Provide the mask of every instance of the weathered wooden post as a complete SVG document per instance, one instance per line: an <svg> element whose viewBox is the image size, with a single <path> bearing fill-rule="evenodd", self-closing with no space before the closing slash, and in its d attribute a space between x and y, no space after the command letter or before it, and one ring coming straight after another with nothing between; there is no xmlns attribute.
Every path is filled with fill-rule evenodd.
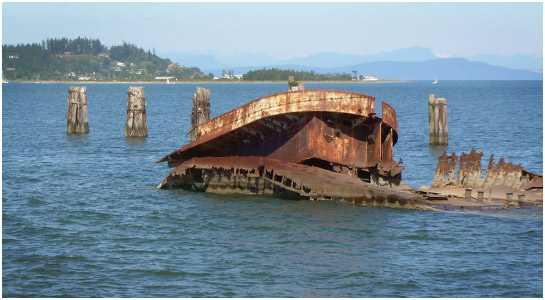
<svg viewBox="0 0 545 300"><path fill-rule="evenodd" d="M429 144L434 145L448 145L448 128L447 119L446 98L435 98L434 94L429 94L428 104L429 116Z"/></svg>
<svg viewBox="0 0 545 300"><path fill-rule="evenodd" d="M67 100L68 105L67 114L66 112L67 120L67 133L88 133L89 131L88 119L87 110L87 101L86 86L69 86L69 96Z"/></svg>
<svg viewBox="0 0 545 300"><path fill-rule="evenodd" d="M288 79L288 83L289 91L304 91L305 89L305 85L303 82L299 82L295 81L294 76L289 76Z"/></svg>
<svg viewBox="0 0 545 300"><path fill-rule="evenodd" d="M193 96L193 107L191 115L191 121L190 142L194 142L197 138L197 132L196 127L200 124L204 123L210 119L210 91L202 87L197 87L197 92Z"/></svg>
<svg viewBox="0 0 545 300"><path fill-rule="evenodd" d="M129 86L127 94L127 113L125 131L125 137L147 137L148 135L146 116L146 112L145 91L144 87Z"/></svg>

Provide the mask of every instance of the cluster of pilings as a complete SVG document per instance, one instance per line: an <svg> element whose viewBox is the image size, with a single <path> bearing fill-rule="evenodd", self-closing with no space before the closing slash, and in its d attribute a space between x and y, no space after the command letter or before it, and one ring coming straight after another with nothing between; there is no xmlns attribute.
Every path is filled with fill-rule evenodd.
<svg viewBox="0 0 545 300"><path fill-rule="evenodd" d="M148 133L146 115L146 110L145 91L144 87L129 86L127 93L127 112L125 126L125 137L147 137ZM87 91L86 86L70 86L68 91L69 95L67 100L68 104L67 117L67 127L66 131L70 134L89 133L89 126L87 108ZM210 91L201 87L197 87L197 93L193 97L192 128L210 119ZM191 141L195 140L192 134L191 136Z"/></svg>

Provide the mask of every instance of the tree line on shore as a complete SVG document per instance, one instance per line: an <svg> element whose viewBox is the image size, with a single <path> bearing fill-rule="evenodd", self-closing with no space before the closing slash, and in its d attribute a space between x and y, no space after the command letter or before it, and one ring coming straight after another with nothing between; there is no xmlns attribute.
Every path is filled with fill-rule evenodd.
<svg viewBox="0 0 545 300"><path fill-rule="evenodd" d="M272 81L281 80L287 80L289 76L294 76L295 80L300 81L347 81L352 79L352 75L345 73L328 73L326 74L316 73L313 71L302 71L290 69L285 70L276 68L268 69L263 68L259 70L249 71L243 75L243 80L254 81L261 81L268 80Z"/></svg>
<svg viewBox="0 0 545 300"><path fill-rule="evenodd" d="M150 80L157 76L164 76L180 78L196 78L207 77L196 67L186 67L159 57L152 51L140 48L133 44L124 42L118 46L107 47L101 43L99 39L77 38L72 40L67 38L53 39L47 39L39 43L10 45L2 44L2 68L4 79L13 80L114 80Z"/></svg>
<svg viewBox="0 0 545 300"><path fill-rule="evenodd" d="M118 80L141 81L152 80L156 77L171 77L183 80L195 79L200 80L213 80L214 74L204 75L198 67L185 67L166 58L161 58L156 55L154 50L145 50L135 45L127 42L108 48L97 39L92 39L79 37L75 39L61 38L48 38L40 43L10 45L2 44L2 62L3 79L28 81L41 80L96 80L103 81ZM285 81L290 76L294 76L297 81L343 81L352 79L351 75L344 73L322 74L312 71L284 70L276 68L266 69L251 70L242 76L244 81Z"/></svg>

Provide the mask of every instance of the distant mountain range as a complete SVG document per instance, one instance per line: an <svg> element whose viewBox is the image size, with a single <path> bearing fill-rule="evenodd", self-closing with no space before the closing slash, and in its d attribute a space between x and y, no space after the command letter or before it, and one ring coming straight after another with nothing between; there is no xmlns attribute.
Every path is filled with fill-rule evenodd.
<svg viewBox="0 0 545 300"><path fill-rule="evenodd" d="M542 80L542 73L540 73L524 70L511 69L497 66L493 66L482 62L476 62L461 58L448 58L444 59L436 59L419 62L396 62L388 61L364 63L348 67L330 69L335 72L350 72L354 70L358 71L358 74L371 75L380 78L386 78L410 80L432 80L436 79L441 80Z"/></svg>
<svg viewBox="0 0 545 300"><path fill-rule="evenodd" d="M307 57L296 57L288 59L275 59L264 53L253 54L247 53L237 53L226 57L215 53L207 54L192 52L182 52L158 53L159 56L166 57L185 66L195 66L200 68L205 74L212 73L220 78L222 70L232 70L236 74L243 74L251 70L266 68L272 68L291 69L307 71L313 70L320 73L333 73L338 72L351 73L357 71L358 75L373 76L384 79L423 80L437 79L442 80L542 80L542 56L536 57L525 55L504 56L496 55L480 55L464 58L459 57L441 58L425 47L411 47L388 52L383 52L371 55L340 54L333 52L326 52L314 54Z"/></svg>

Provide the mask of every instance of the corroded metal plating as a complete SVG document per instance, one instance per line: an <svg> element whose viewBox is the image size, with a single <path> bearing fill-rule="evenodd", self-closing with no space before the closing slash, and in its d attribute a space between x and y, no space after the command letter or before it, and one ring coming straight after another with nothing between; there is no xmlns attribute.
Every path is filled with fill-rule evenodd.
<svg viewBox="0 0 545 300"><path fill-rule="evenodd" d="M502 156L496 165L493 153L490 157L487 169L483 177L481 179L482 170L481 161L483 153L472 149L469 154L463 153L459 158L459 166L456 178L454 178L458 156L454 153L448 157L446 153L438 157L438 163L435 176L432 187L437 187L452 186L468 188L488 188L496 186L504 186L519 190L543 187L543 176L524 170L521 165L515 165L509 162L506 162Z"/></svg>
<svg viewBox="0 0 545 300"><path fill-rule="evenodd" d="M397 117L394 109L386 103L382 103L383 120L375 115L375 98L364 94L328 90L307 90L276 94L260 98L196 126L192 131L196 137L195 141L162 158L158 162L166 161L175 168L159 186L163 188L195 188L197 182L206 182L199 190L219 190L218 186L228 187L232 190L232 182L224 180L229 173L223 170L247 170L245 163L250 159L254 170L259 164L255 159L266 160L268 166L272 166L277 174L289 173L290 183L305 177L305 182L312 182L314 192L321 186L321 197L283 184L276 184L274 190L281 189L291 195L321 199L337 199L355 197L367 197L370 202L378 193L372 189L382 186L394 186L401 183L401 162L393 161L393 148L397 140ZM202 176L209 178L213 170L215 180L202 180ZM271 179L261 173L262 184ZM347 182L358 183L356 192ZM246 184L245 189L249 191L256 188ZM245 173L253 174L250 170Z"/></svg>
<svg viewBox="0 0 545 300"><path fill-rule="evenodd" d="M542 205L543 177L501 160L496 165L491 156L485 176L481 179L481 154L474 150L459 157L455 154L440 156L434 181L431 188L424 186L417 190L402 184L401 179L402 163L393 161L393 148L398 138L397 116L394 109L386 103L382 103L382 119L376 116L374 97L349 92L320 90L309 90L276 94L258 99L199 125L191 130L195 138L193 142L161 158L158 162L167 161L169 166L175 167L160 184L159 188L180 188L218 193L264 194L290 199L335 200L361 205L399 207L422 209L495 209L522 205ZM512 202L516 195L518 202Z"/></svg>
<svg viewBox="0 0 545 300"><path fill-rule="evenodd" d="M422 204L423 198L412 193L392 190L387 188L374 186L347 174L338 174L316 167L283 161L267 157L247 156L249 157L211 157L193 158L181 164L173 170L161 184L159 188L180 188L219 193L260 194L292 199L323 200L335 200L360 205L410 207Z"/></svg>
<svg viewBox="0 0 545 300"><path fill-rule="evenodd" d="M294 125L293 122L305 121L304 114L324 112L331 112L349 115L351 119L359 118L358 123L375 113L375 101L374 97L356 93L326 90L308 90L303 91L280 93L267 96L255 100L199 125L192 129L196 132L196 141L187 145L176 151L162 158L158 162L177 160L187 150L198 148L198 146L219 138L232 138L234 132L251 136L258 136L262 141L266 137L264 132L277 134L286 131L289 125Z"/></svg>

